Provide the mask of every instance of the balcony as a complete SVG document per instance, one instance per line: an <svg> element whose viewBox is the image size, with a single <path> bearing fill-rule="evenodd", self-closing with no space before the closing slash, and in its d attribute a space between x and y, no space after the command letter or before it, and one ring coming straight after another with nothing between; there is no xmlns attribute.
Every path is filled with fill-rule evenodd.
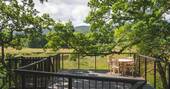
<svg viewBox="0 0 170 89"><path fill-rule="evenodd" d="M117 54L116 55L126 55L133 57L134 61L134 64L133 73L128 74L124 75L118 73L116 74L108 74L109 70L106 63L103 62L103 65L105 65L105 67L100 67L102 66L97 64L102 60L99 58L103 58L107 55L105 53L99 54L89 54L67 53L60 53L56 55L48 57L34 57L36 58L30 57L22 57L10 59L8 60L9 68L10 70L8 79L10 82L9 81L9 86L13 88L10 89L159 89L160 85L158 83L158 74L156 65L157 63L157 59L150 57L135 54L131 53ZM70 55L78 55L73 59L75 63L68 63L68 59ZM86 57L88 57L92 60L89 66L85 65L81 65L85 62L87 65L88 63L84 61ZM166 76L169 75L168 72Z"/></svg>

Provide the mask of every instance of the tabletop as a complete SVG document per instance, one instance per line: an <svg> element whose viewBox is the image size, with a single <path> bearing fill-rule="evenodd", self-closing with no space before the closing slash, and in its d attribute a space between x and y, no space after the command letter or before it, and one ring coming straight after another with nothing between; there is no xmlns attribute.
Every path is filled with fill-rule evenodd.
<svg viewBox="0 0 170 89"><path fill-rule="evenodd" d="M133 62L135 60L126 58L122 58L117 60L119 61L117 62Z"/></svg>

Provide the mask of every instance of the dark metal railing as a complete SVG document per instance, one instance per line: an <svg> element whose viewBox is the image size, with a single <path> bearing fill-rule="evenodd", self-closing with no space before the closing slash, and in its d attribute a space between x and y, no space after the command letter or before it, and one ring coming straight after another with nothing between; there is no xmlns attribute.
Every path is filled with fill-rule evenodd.
<svg viewBox="0 0 170 89"><path fill-rule="evenodd" d="M95 70L93 71L102 70L108 70L107 66L104 67L106 68L100 69L102 68L98 65L99 59L99 57L105 58L108 53L82 54L76 53L61 53L59 54L54 56L46 57L20 57L16 58L8 59L8 69L13 69L8 71L7 75L8 74L6 78L3 78L5 84L7 81L9 87L14 86L18 88L16 89L26 89L22 87L29 87L28 89L38 89L36 88L44 89L48 88L55 89L55 87L64 89L70 87L68 86L72 86L72 88L81 89L85 89L90 88L86 86L89 86L95 89L101 89L98 87L103 87L103 89L113 89L116 87L118 89L122 87L122 89L128 89L133 86L133 87L137 87L133 85L140 85L144 84L144 81L140 79L135 79L138 77L143 77L147 82L149 84L155 88L155 89L159 89L163 88L163 87L158 70L157 64L160 63L163 65L167 65L165 69L166 71L165 75L170 86L170 63L167 63L167 64L159 59L152 57L150 57L133 53L114 54L114 55L118 55L133 56L135 61L134 74L130 76L134 76L130 80L123 77L115 76L115 78L107 78L95 75L90 75L81 73L77 73L76 75L72 74L63 73L60 71L72 69L85 70ZM91 64L92 66L85 68L82 65L82 61L84 57L90 57L92 61ZM76 56L69 60L74 60L74 66L71 67L66 64L69 64L65 62L69 59L71 55ZM71 81L69 81L69 80L71 76ZM135 83L130 82L131 80ZM123 82L125 81L129 81L127 82ZM53 85L57 84L57 86ZM89 76L83 76L85 75ZM71 83L71 85L68 84Z"/></svg>
<svg viewBox="0 0 170 89"><path fill-rule="evenodd" d="M167 81L169 84L166 86L169 86L169 89L170 89L170 68L170 63L165 62L161 60L158 58L151 57L143 55L136 54L134 55L135 61L135 71L136 75L143 77L147 82L149 84L155 88L156 89L164 89L162 80L161 79L160 71L159 71L158 67L158 63L159 63L165 67L163 67L160 69L162 70L166 73L163 75L166 79L166 83ZM162 72L161 74L163 74Z"/></svg>
<svg viewBox="0 0 170 89"><path fill-rule="evenodd" d="M142 89L142 87L145 83L145 81L140 79L132 78L127 79L129 78L107 77L103 77L92 75L74 74L67 74L48 72L39 71L21 70L16 70L16 72L20 74L21 80L17 83L22 86L18 86L17 89Z"/></svg>
<svg viewBox="0 0 170 89"><path fill-rule="evenodd" d="M52 56L47 58L43 58L40 60L30 64L20 67L19 68L15 70L15 72L17 75L16 88L19 89L140 89L145 84L145 80L137 78L117 77L119 76L111 77L104 77L93 74L77 72L78 73L62 72L62 71L64 68L64 60L63 53L62 53L55 56ZM77 69L81 69L80 62L80 56L78 56L77 61ZM95 70L98 70L96 66L95 65ZM96 55L93 55L94 57L96 59ZM96 63L93 64L96 65Z"/></svg>
<svg viewBox="0 0 170 89"><path fill-rule="evenodd" d="M91 75L84 73L75 73L71 74L61 72L64 70L74 69L83 70L92 70L96 71L101 70L108 70L108 67L106 66L103 68L99 66L98 62L105 58L104 57L109 54L107 53L83 54L75 53L61 53L59 54L54 56L46 57L22 57L12 58L8 59L8 66L7 77L2 79L4 83L4 84L8 82L9 87L13 86L18 89L69 89L73 88L74 89L115 89L129 89L133 87L135 89L140 89L135 87L141 87L146 82L143 80L146 80L148 84L152 86L156 89L163 89L163 85L161 81L160 74L158 71L158 63L161 63L162 65L166 65L164 69L166 73L165 72L166 79L167 77L168 86L170 86L170 63L166 63L157 58L151 57L146 56L133 53L114 54L114 55L118 55L133 56L134 58L135 63L133 77L131 78L122 77L116 76L111 78L103 77L95 75ZM86 67L86 65L82 67L84 61L82 60L87 57L91 57L90 62L92 66ZM72 66L68 66L67 59L73 60L74 60L74 65ZM138 79L138 77L142 77L145 79ZM71 59L70 56L75 56Z"/></svg>
<svg viewBox="0 0 170 89"><path fill-rule="evenodd" d="M11 89L9 88L13 89L13 86L14 88L16 84L15 84L18 79L17 80L17 76L13 70L17 69L22 66L30 64L40 60L43 58L46 58L44 57L13 57L15 58L10 58L6 59L7 65L8 68L3 68L5 72L4 77L2 77L0 87L0 89Z"/></svg>
<svg viewBox="0 0 170 89"><path fill-rule="evenodd" d="M13 69L8 71L8 76L5 78L3 78L4 82L9 82L8 87L14 86L18 89L72 89L105 89L131 89L132 87L135 89L140 89L135 87L140 87L144 85L146 79L147 83L156 89L163 89L163 85L160 73L158 69L158 63L160 63L164 66L162 70L166 71L165 72L164 77L165 75L169 88L170 89L170 63L162 61L158 58L151 57L143 55L133 53L113 54L116 55L126 55L123 57L133 56L135 61L134 72L128 79L127 77L129 76L123 77L118 76L112 77L105 77L99 76L94 74L82 73L79 71L76 73L66 73L61 71L66 70L74 69L78 70L92 70L96 71L101 70L107 70L108 72L108 67L106 66L103 68L97 63L103 60L101 59L106 59L105 56L109 54L107 53L83 54L75 53L59 53L58 55L47 57L23 57L13 58L8 60L8 69ZM83 63L89 56L90 60L91 66L83 66L84 64ZM68 60L73 60L74 65L69 66ZM137 77L140 77L144 79L140 79ZM70 57L73 56L73 58Z"/></svg>

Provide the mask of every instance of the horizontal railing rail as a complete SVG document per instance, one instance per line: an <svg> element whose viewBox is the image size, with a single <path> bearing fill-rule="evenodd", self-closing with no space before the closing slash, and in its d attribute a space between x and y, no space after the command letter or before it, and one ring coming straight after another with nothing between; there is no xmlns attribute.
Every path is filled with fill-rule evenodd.
<svg viewBox="0 0 170 89"><path fill-rule="evenodd" d="M47 60L47 58L44 58L40 60L29 64L24 66L19 67L18 69L22 69L30 67L39 63L43 62Z"/></svg>
<svg viewBox="0 0 170 89"><path fill-rule="evenodd" d="M126 54L133 55L137 53L129 52L122 52L124 53L113 52L107 53L109 52L105 53L104 52L102 53L84 53L70 52L59 52L59 54L80 54L88 56L92 56L105 55L105 56L113 54L121 54L119 55L124 54Z"/></svg>

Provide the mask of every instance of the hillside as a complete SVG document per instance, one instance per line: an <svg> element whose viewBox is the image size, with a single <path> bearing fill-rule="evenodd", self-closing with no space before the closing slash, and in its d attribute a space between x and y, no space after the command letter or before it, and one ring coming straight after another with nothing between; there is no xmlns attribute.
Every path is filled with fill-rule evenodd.
<svg viewBox="0 0 170 89"><path fill-rule="evenodd" d="M78 26L76 27L75 28L76 33L77 32L86 33L89 31L89 26Z"/></svg>

